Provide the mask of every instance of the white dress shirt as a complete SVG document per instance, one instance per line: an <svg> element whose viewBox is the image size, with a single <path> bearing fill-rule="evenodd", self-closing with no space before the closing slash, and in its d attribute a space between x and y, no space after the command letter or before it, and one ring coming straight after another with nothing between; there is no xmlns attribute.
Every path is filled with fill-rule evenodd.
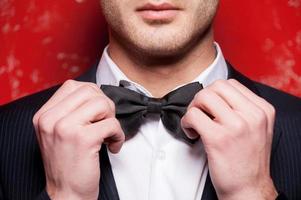
<svg viewBox="0 0 301 200"><path fill-rule="evenodd" d="M159 116L155 115L148 115L148 117L142 125L136 135L124 143L121 150L118 154L113 154L108 151L113 173L119 196L121 200L200 200L203 192L208 171L207 160L201 140L192 145L186 143L173 137L162 123ZM97 85L107 84L118 86L121 80L126 87L135 91L151 97L153 95L142 86L128 79L127 77L119 68L109 56L106 48L103 53L102 57L98 66L96 76ZM228 74L227 65L221 51L219 45L215 42L216 52L216 57L212 64L195 79L190 82L199 82L205 87L219 79L227 79Z"/></svg>

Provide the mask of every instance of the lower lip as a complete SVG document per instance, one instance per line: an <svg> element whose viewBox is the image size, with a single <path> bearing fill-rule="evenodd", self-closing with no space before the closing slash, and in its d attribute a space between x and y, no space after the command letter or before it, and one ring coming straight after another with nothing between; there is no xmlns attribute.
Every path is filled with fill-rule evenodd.
<svg viewBox="0 0 301 200"><path fill-rule="evenodd" d="M143 10L145 11L140 11L138 12L141 17L146 20L169 20L173 19L177 15L179 11L177 10L162 10L158 11L150 10Z"/></svg>

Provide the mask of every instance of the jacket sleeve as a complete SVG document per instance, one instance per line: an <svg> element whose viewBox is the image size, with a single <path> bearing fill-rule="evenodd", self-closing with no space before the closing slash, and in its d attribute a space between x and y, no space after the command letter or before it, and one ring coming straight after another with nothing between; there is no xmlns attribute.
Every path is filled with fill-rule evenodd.
<svg viewBox="0 0 301 200"><path fill-rule="evenodd" d="M37 200L51 200L48 194L45 189L34 199Z"/></svg>
<svg viewBox="0 0 301 200"><path fill-rule="evenodd" d="M0 184L0 199L4 199L4 197L1 181Z"/></svg>

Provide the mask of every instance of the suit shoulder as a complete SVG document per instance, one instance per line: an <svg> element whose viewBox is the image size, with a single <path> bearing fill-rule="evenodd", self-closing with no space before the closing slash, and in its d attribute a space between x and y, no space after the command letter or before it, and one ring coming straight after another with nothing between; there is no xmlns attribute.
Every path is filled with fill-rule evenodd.
<svg viewBox="0 0 301 200"><path fill-rule="evenodd" d="M37 111L55 92L59 87L59 85L52 87L35 93L21 98L0 106L0 117L3 116L4 116L8 113L19 113L17 112L23 110L32 111Z"/></svg>
<svg viewBox="0 0 301 200"><path fill-rule="evenodd" d="M298 97L279 90L261 83L256 82L255 85L259 92L261 97L262 97L272 104L279 111L293 113L295 113L301 116L301 98Z"/></svg>

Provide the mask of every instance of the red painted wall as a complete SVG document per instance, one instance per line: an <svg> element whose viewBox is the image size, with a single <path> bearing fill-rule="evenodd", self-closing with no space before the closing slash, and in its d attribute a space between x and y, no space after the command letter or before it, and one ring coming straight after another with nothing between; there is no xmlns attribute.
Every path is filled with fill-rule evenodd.
<svg viewBox="0 0 301 200"><path fill-rule="evenodd" d="M41 1L35 0L0 0L0 105L20 97L48 87L69 78L75 77L84 71L98 59L106 42L106 27L100 12L99 0L73 0L55 1L45 0ZM220 44L228 60L244 73L255 79L291 93L301 96L301 0L289 0L277 1L271 0L253 1L221 0L220 11L216 20L216 39Z"/></svg>

